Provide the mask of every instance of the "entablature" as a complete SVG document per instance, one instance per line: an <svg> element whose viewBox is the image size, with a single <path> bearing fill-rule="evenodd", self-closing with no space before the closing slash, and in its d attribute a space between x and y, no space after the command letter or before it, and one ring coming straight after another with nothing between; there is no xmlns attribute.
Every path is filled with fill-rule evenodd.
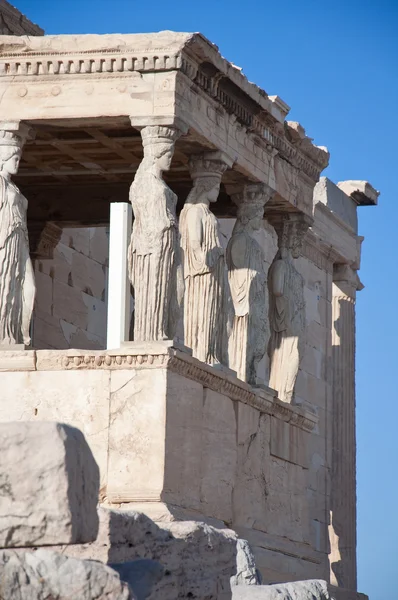
<svg viewBox="0 0 398 600"><path fill-rule="evenodd" d="M223 150L236 160L234 168L250 181L264 182L277 191L273 201L287 209L301 211L308 215L312 213L312 190L321 172L328 164L327 149L316 147L300 125L285 120L289 107L277 96L270 97L257 86L249 82L240 69L223 58L216 47L200 34L161 32L152 34L43 36L39 38L0 36L0 79L8 86L0 104L0 118L15 118L40 125L56 124L65 119L84 120L95 119L131 117L141 124L171 124L180 119L188 125L189 135L194 137L203 150Z"/></svg>

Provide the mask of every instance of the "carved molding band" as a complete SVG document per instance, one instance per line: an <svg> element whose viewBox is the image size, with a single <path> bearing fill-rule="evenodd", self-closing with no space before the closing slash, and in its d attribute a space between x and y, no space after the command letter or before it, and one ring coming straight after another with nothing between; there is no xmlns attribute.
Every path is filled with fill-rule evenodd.
<svg viewBox="0 0 398 600"><path fill-rule="evenodd" d="M77 57L70 53L63 53L59 56L53 56L42 53L37 53L27 56L13 54L10 58L0 61L0 76L21 76L52 75L118 73L138 71L158 71L179 69L181 65L181 56L177 55L135 56L90 56L86 58Z"/></svg>
<svg viewBox="0 0 398 600"><path fill-rule="evenodd" d="M25 356L32 357L32 364L30 370L44 371L75 370L116 370L158 368L165 368L184 377L191 379L211 389L227 396L233 400L245 403L264 413L268 414L298 427L309 432L313 430L318 421L316 416L299 407L286 404L278 399L275 390L259 388L254 388L233 376L226 370L219 370L203 363L185 353L170 347L161 352L157 349L155 352L130 349L126 351L91 351L67 350L63 351L47 350L13 352L13 364L7 358L8 352L2 352L0 356L0 370L26 370L26 360L22 360ZM4 360L5 369L1 368Z"/></svg>

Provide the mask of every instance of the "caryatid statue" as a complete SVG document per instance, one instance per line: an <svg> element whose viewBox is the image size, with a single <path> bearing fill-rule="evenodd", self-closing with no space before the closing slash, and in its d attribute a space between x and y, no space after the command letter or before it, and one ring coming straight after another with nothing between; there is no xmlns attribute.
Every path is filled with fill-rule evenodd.
<svg viewBox="0 0 398 600"><path fill-rule="evenodd" d="M170 168L175 142L181 132L174 127L162 126L147 126L141 130L144 156L139 166L130 189L130 199L135 219L133 225L129 256L129 265L130 278L134 292L134 341L147 341L173 339L179 317L183 293L183 281L180 257L179 236L176 215L177 195L166 185L161 174Z"/></svg>
<svg viewBox="0 0 398 600"><path fill-rule="evenodd" d="M268 351L270 360L270 387L276 390L280 399L289 403L293 402L295 385L305 342L305 316L304 279L296 268L294 262L300 256L303 240L309 224L305 217L300 215L283 215L282 220L278 222L271 221L277 232L279 249L269 271L268 278L270 311L269 309L271 334Z"/></svg>
<svg viewBox="0 0 398 600"><path fill-rule="evenodd" d="M185 289L184 300L184 344L192 349L193 356L208 364L228 364L228 345L226 332L227 320L227 291L228 283L225 262L225 251L221 241L218 221L208 206L217 200L223 173L232 163L222 158L221 153L215 152L191 158L189 166L193 183L193 187L188 196L180 215L180 223L181 244L183 252Z"/></svg>
<svg viewBox="0 0 398 600"><path fill-rule="evenodd" d="M257 366L266 353L266 343L269 332L268 321L268 293L264 251L256 237L263 227L264 207L273 194L273 190L264 184L247 184L242 192L231 196L237 207L237 219L227 249L228 276L234 309L234 318L232 334L229 341L230 367L237 372L239 378L251 384L256 385Z"/></svg>
<svg viewBox="0 0 398 600"><path fill-rule="evenodd" d="M35 294L35 284L32 263L30 257L27 224L27 200L12 181L12 176L17 173L22 152L22 148L29 128L15 124L15 129L3 129L0 123L0 345L4 346L20 344L30 345L30 325L33 309Z"/></svg>

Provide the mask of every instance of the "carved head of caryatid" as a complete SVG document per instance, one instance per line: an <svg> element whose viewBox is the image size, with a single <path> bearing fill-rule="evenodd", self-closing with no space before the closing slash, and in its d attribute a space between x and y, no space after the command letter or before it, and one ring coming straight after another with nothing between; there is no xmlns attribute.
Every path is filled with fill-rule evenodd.
<svg viewBox="0 0 398 600"><path fill-rule="evenodd" d="M237 220L244 228L251 229L255 231L261 229L263 225L265 203L266 204L275 192L268 185L259 183L246 184L241 192L235 194L231 194L231 198L237 207Z"/></svg>
<svg viewBox="0 0 398 600"><path fill-rule="evenodd" d="M271 217L269 220L274 227L278 237L278 241L279 251L281 258L287 258L290 256L294 259L299 258L301 254L304 240L308 229L312 223L312 219L305 215L293 213L286 213L276 219Z"/></svg>
<svg viewBox="0 0 398 600"><path fill-rule="evenodd" d="M5 131L0 130L0 175L7 179L8 179L13 175L17 174L23 146L24 140L12 131Z"/></svg>
<svg viewBox="0 0 398 600"><path fill-rule="evenodd" d="M172 159L174 152L175 143L181 134L180 130L171 126L155 126L144 127L141 131L141 135L143 144L144 158L145 163L150 163L160 177L162 172L170 169Z"/></svg>
<svg viewBox="0 0 398 600"><path fill-rule="evenodd" d="M31 127L22 122L12 121L8 122L0 121L0 176L6 179L10 179L13 175L17 174L23 147L27 139L33 137Z"/></svg>
<svg viewBox="0 0 398 600"><path fill-rule="evenodd" d="M191 176L193 180L193 187L186 201L189 204L194 204L203 203L208 205L217 201L219 194L222 177L224 173L234 163L223 153L219 152L215 152L196 156L192 156L189 162L189 168Z"/></svg>

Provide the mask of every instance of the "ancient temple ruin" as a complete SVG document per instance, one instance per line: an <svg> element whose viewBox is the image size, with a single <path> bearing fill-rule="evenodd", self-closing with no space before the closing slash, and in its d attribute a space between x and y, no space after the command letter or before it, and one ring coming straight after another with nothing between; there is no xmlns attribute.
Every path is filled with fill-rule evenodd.
<svg viewBox="0 0 398 600"><path fill-rule="evenodd" d="M231 528L250 543L264 584L323 578L336 588L336 599L356 600L355 347L355 298L362 285L358 276L362 238L357 231L357 207L377 204L378 192L366 181L333 182L320 175L330 160L327 149L315 145L299 123L288 121L289 106L252 83L201 34L164 32L149 34L113 35L0 35L0 420L58 420L82 429L100 468L102 506L139 510L156 522L193 519Z"/></svg>

